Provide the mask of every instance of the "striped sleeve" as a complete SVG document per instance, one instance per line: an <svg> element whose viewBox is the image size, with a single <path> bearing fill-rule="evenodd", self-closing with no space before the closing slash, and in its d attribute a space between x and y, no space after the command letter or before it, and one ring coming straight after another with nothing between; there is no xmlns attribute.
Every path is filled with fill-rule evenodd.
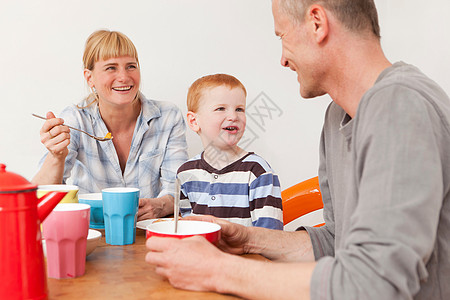
<svg viewBox="0 0 450 300"><path fill-rule="evenodd" d="M192 176L185 176L190 173L191 168L196 168L200 159L200 155L197 155L186 162L180 166L177 172L177 177L180 182L180 213L182 217L185 217L192 214L192 210L188 194L189 191L187 187Z"/></svg>
<svg viewBox="0 0 450 300"><path fill-rule="evenodd" d="M283 228L283 218L280 181L278 177L265 160L255 154L246 158L250 161L251 160L255 162L255 168L252 169L255 179L250 183L249 200L252 223L253 226L282 230Z"/></svg>

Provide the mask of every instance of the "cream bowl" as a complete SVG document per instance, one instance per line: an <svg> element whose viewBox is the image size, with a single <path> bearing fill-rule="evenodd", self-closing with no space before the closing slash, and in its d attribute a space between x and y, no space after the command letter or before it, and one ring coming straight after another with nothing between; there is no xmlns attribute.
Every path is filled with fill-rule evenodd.
<svg viewBox="0 0 450 300"><path fill-rule="evenodd" d="M92 229L89 229L88 238L87 236L86 252L86 256L87 256L93 252L95 250L99 243L102 235L100 231Z"/></svg>

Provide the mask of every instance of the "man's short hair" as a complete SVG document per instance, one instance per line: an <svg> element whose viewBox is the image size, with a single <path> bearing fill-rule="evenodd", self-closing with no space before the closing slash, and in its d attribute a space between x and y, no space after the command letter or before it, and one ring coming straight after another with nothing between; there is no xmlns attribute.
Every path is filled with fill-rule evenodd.
<svg viewBox="0 0 450 300"><path fill-rule="evenodd" d="M244 86L238 79L233 76L225 74L214 74L205 76L198 79L191 85L188 91L187 100L187 107L188 111L196 112L198 111L202 94L205 90L213 88L224 85L231 89L236 88L241 88L244 92L245 96L247 95L246 90Z"/></svg>
<svg viewBox="0 0 450 300"><path fill-rule="evenodd" d="M301 23L305 17L306 9L315 4L319 4L329 11L348 29L355 32L371 32L378 38L380 38L380 31L377 11L374 0L279 0L281 11L287 14L295 22Z"/></svg>

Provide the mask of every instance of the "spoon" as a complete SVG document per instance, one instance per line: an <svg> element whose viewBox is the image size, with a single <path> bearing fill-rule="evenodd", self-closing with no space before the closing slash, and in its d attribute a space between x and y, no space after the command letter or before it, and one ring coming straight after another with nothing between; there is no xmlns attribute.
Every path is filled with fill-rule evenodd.
<svg viewBox="0 0 450 300"><path fill-rule="evenodd" d="M113 138L111 134L111 133L108 132L106 136L104 138L100 137L97 137L90 134L80 129L75 128L68 125L63 125L68 127L71 129L84 133L90 137L98 141L108 141L112 139ZM47 118L34 114L32 114L33 116L44 120L48 120Z"/></svg>
<svg viewBox="0 0 450 300"><path fill-rule="evenodd" d="M174 205L174 211L175 229L175 233L177 233L178 226L178 222L180 199L180 183L178 177L175 182L175 186Z"/></svg>

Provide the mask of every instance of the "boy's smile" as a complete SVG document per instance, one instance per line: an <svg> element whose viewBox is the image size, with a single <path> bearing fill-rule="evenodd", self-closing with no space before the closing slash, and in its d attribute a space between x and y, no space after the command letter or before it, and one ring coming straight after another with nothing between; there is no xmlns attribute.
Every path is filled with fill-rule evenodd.
<svg viewBox="0 0 450 300"><path fill-rule="evenodd" d="M225 128L222 129L229 131L231 133L238 133L236 132L240 129L236 126L229 126Z"/></svg>

